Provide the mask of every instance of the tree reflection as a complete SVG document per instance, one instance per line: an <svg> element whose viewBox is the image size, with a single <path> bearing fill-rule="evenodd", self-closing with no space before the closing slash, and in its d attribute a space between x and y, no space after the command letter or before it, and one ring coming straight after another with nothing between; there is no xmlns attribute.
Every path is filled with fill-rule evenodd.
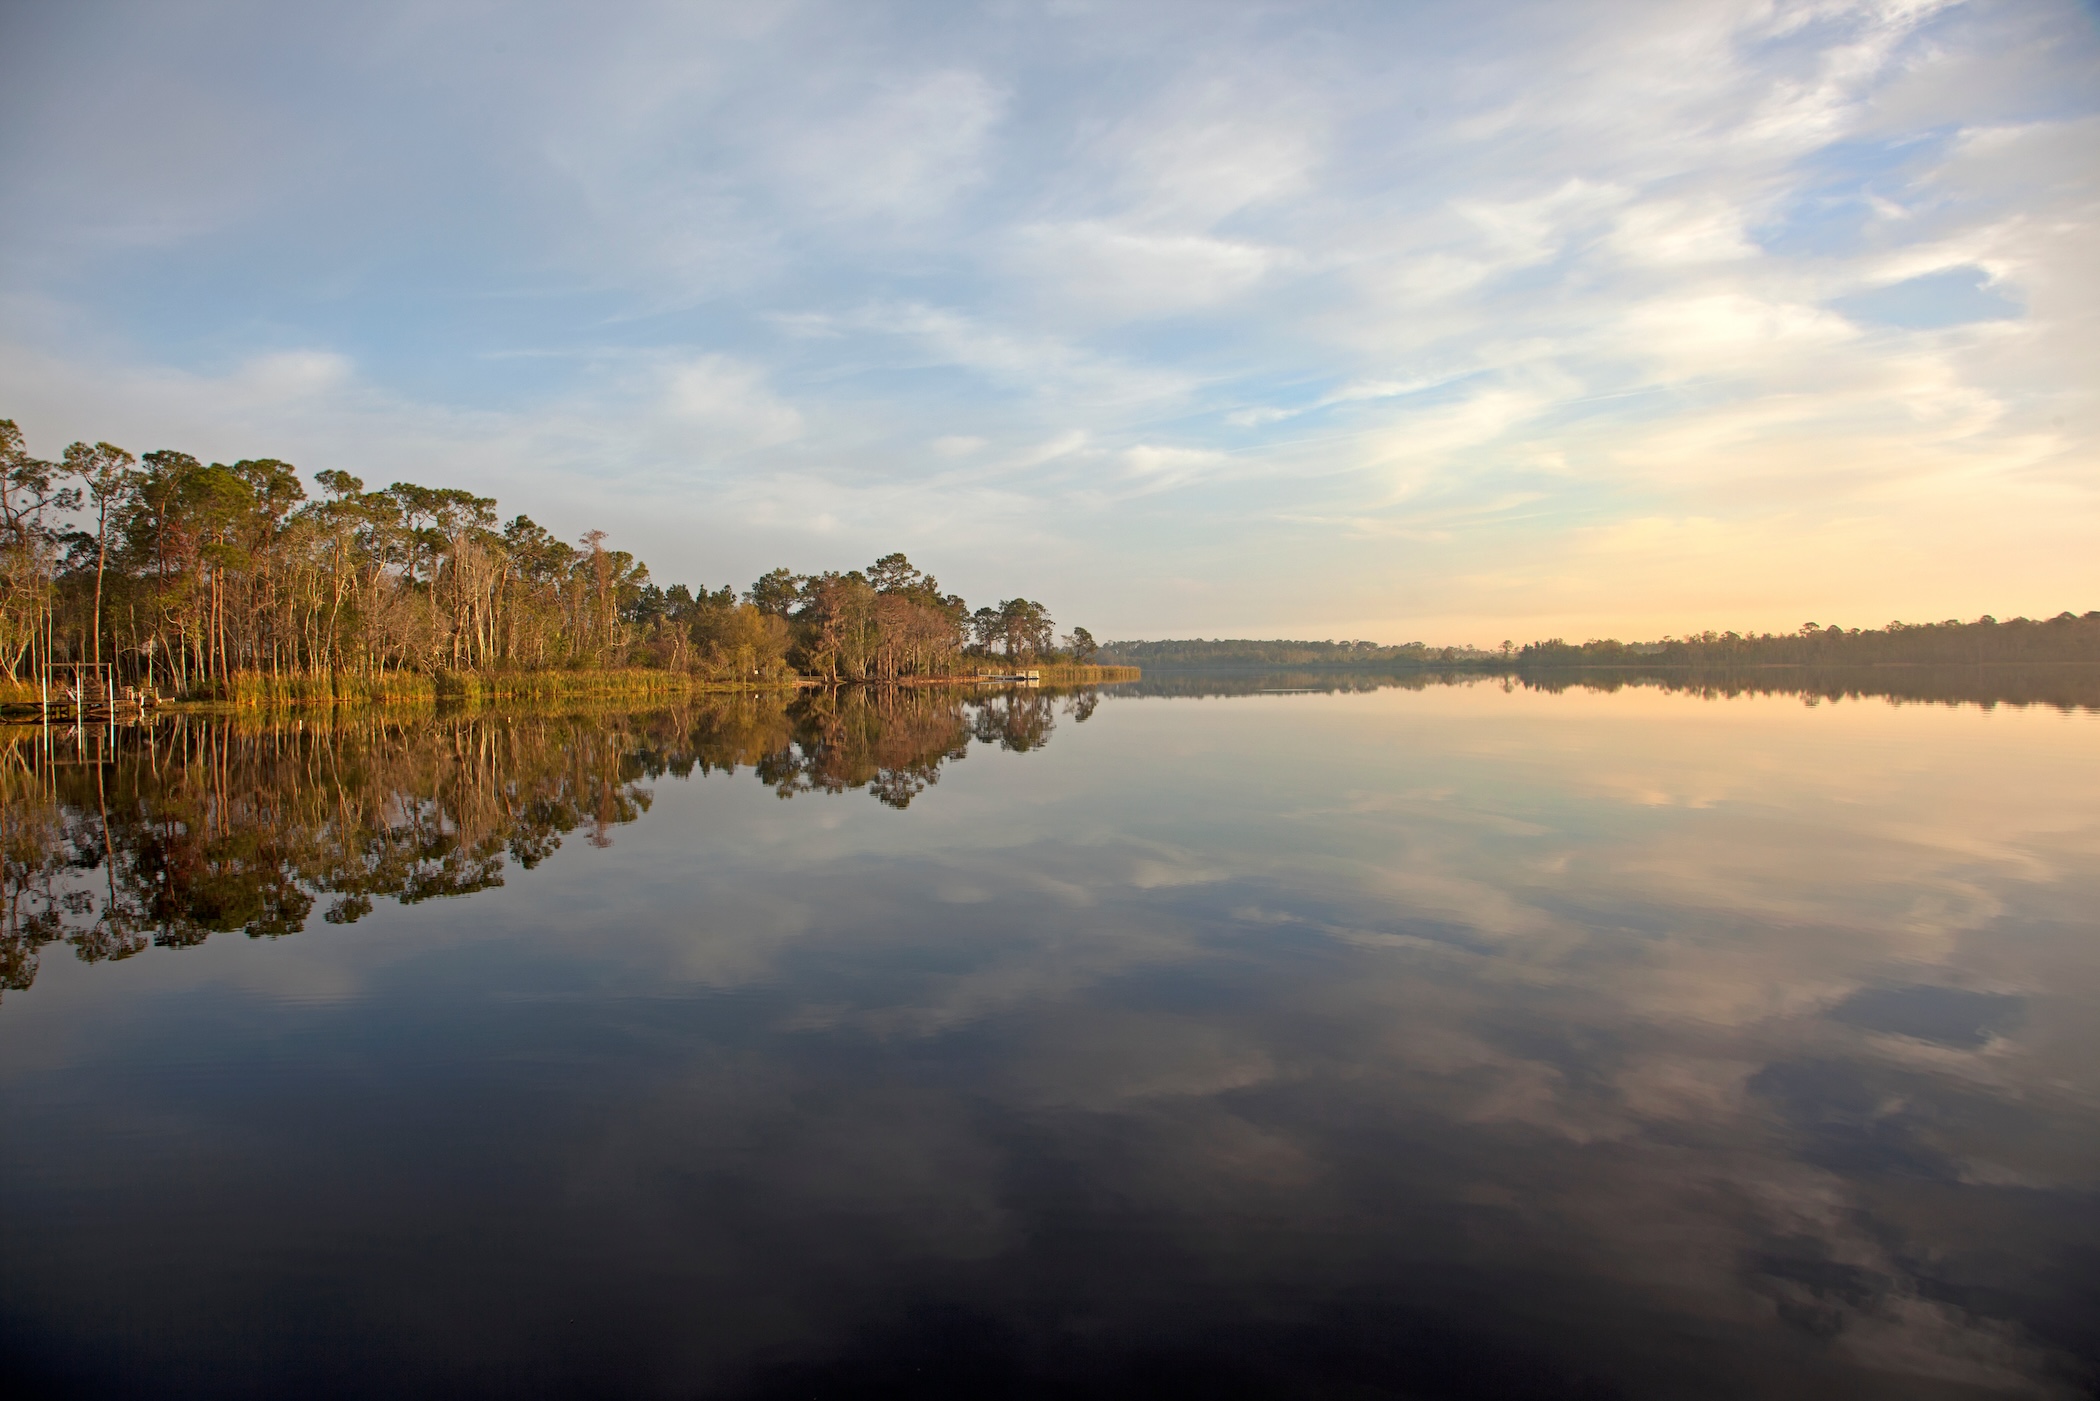
<svg viewBox="0 0 2100 1401"><path fill-rule="evenodd" d="M795 698L750 694L695 698L651 713L318 714L288 719L168 717L153 725L76 734L23 727L0 732L0 990L30 987L44 946L64 942L89 963L130 957L148 947L190 947L221 931L273 938L302 931L318 905L326 923L353 924L384 898L406 904L500 887L509 868L533 869L574 833L600 848L649 809L653 779L748 769L782 796L867 790L888 807L904 809L977 742L1023 753L1044 746L1061 712L1085 720L1094 698L1030 690L985 695L924 688L856 688Z"/></svg>
<svg viewBox="0 0 2100 1401"><path fill-rule="evenodd" d="M1919 703L1952 706L2043 706L2065 711L2100 711L2100 665L2067 663L1987 666L1891 665L1874 667L1744 666L1735 667L1577 666L1527 672L1487 673L1476 670L1419 668L1387 673L1369 669L1227 670L1148 671L1142 680L1117 687L1118 695L1190 698L1317 692L1425 691L1439 687L1488 685L1554 694L1575 690L1609 692L1646 689L1716 700L1747 696L1795 695L1811 706L1826 701L1879 699L1895 704Z"/></svg>

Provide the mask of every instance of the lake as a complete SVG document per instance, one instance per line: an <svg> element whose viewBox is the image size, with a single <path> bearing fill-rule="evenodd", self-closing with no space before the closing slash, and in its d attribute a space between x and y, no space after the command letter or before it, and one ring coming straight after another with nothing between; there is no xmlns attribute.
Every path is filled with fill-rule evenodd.
<svg viewBox="0 0 2100 1401"><path fill-rule="evenodd" d="M1171 677L1084 693L914 691L701 699L661 711L163 720L151 728L0 738L6 898L0 1019L0 1378L12 1396L597 1396L2041 1397L2091 1395L2100 1355L2100 709L1860 693L1295 676Z"/></svg>

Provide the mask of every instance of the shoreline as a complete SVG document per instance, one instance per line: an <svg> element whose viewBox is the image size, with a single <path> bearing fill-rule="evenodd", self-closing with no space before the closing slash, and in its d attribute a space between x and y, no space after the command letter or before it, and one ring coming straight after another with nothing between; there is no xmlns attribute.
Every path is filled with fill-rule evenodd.
<svg viewBox="0 0 2100 1401"><path fill-rule="evenodd" d="M246 676L234 679L232 695L160 699L141 708L121 701L113 717L107 703L89 704L84 717L89 724L130 723L157 715L239 713L278 710L423 707L542 701L648 702L698 696L793 694L814 690L1038 685L1051 688L1127 683L1141 679L1141 669L1127 666L1054 665L1039 667L1036 681L1016 681L1005 675L976 672L945 676L830 681L798 675L762 680L741 681L646 669L493 673L392 673L369 684L363 678L331 677L280 679ZM83 715L69 699L54 695L46 706L34 688L17 683L0 696L0 723L13 724L73 724Z"/></svg>

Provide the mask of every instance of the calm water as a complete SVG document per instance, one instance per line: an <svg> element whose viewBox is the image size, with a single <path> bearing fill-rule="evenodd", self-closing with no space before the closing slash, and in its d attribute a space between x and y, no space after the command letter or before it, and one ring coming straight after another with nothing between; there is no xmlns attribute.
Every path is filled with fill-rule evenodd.
<svg viewBox="0 0 2100 1401"><path fill-rule="evenodd" d="M0 1378L12 1395L271 1396L1305 1395L1327 1397L1954 1397L2088 1395L2100 1352L2100 724L2092 710L1450 685L1297 694L1242 678L1167 694L753 701L644 716L509 716L316 726L173 724L99 748L2 739L8 921L0 1015Z"/></svg>

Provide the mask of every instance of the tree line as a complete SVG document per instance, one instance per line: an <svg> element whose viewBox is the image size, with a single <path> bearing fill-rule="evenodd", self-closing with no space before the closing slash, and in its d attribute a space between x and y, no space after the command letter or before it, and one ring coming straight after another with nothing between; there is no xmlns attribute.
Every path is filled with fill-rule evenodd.
<svg viewBox="0 0 2100 1401"><path fill-rule="evenodd" d="M1861 629L1805 623L1793 633L1706 632L1638 644L1600 638L1573 645L1557 638L1528 644L1513 655L1522 667L1621 666L1723 669L1772 665L1833 668L1886 665L1951 666L1993 664L2100 663L2100 610L2079 615L2066 611L2047 619L2014 618L2003 622L1987 615L1970 622L1955 620L1916 624L1894 621L1882 628Z"/></svg>
<svg viewBox="0 0 2100 1401"><path fill-rule="evenodd" d="M14 421L0 419L0 667L17 684L55 663L109 663L120 676L180 695L228 694L237 677L375 678L383 675L646 667L759 684L806 676L833 683L947 676L980 658L1010 665L1091 658L1095 643L1083 627L1059 642L1048 608L1022 596L974 609L896 553L863 570L802 574L776 568L744 591L658 587L644 564L591 529L571 544L523 514L500 520L494 498L401 482L376 490L345 471L316 472L311 497L293 465L273 457L212 464L170 449L136 455L106 442L75 442L54 462L33 457Z"/></svg>
<svg viewBox="0 0 2100 1401"><path fill-rule="evenodd" d="M1156 667L1348 667L1436 665L1490 659L1493 654L1468 647L1433 647L1419 641L1389 645L1360 640L1195 639L1110 641L1099 645L1099 658L1103 663Z"/></svg>
<svg viewBox="0 0 2100 1401"><path fill-rule="evenodd" d="M1853 667L1890 664L1933 665L2100 663L2100 610L2078 615L2067 611L2046 619L1982 617L1972 622L1892 623L1878 630L1804 624L1792 634L1707 632L1646 642L1593 639L1575 644L1556 637L1520 645L1508 640L1491 650L1471 646L1385 645L1364 641L1316 641L1205 639L1106 642L1097 651L1101 662L1139 664L1148 669L1225 667L1312 668L1458 668L1490 671L1613 666L1720 668L1763 666Z"/></svg>

